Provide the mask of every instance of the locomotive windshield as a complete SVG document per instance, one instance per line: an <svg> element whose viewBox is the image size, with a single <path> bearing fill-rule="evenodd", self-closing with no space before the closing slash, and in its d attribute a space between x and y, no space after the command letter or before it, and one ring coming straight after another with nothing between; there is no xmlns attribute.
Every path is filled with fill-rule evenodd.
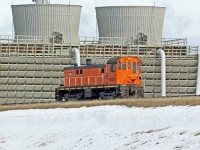
<svg viewBox="0 0 200 150"><path fill-rule="evenodd" d="M136 73L136 63L134 61L132 64L132 72L135 73Z"/></svg>
<svg viewBox="0 0 200 150"><path fill-rule="evenodd" d="M129 61L128 64L128 70L131 66L131 63Z"/></svg>
<svg viewBox="0 0 200 150"><path fill-rule="evenodd" d="M126 62L123 62L122 65L122 69L125 70L126 70Z"/></svg>
<svg viewBox="0 0 200 150"><path fill-rule="evenodd" d="M121 70L121 62L118 62L118 70Z"/></svg>

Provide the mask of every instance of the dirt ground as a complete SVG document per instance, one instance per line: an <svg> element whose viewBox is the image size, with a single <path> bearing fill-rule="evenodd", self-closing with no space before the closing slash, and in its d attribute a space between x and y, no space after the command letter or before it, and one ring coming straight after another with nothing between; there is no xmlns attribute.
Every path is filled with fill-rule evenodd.
<svg viewBox="0 0 200 150"><path fill-rule="evenodd" d="M5 105L0 105L0 111L15 110L34 109L43 109L62 108L79 108L84 106L87 107L97 106L110 105L120 105L130 107L145 107L143 108L151 107L155 107L174 106L188 106L186 105L193 106L200 105L200 97L198 96L194 97L174 97L158 98L154 98L134 99L126 99L106 100L102 101L104 100L83 101L75 102L77 101L63 102L44 103L30 104L25 104Z"/></svg>

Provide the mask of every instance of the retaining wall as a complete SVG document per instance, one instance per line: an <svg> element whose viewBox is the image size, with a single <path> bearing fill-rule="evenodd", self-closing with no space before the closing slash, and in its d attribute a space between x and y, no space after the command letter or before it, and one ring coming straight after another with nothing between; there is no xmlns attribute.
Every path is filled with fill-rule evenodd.
<svg viewBox="0 0 200 150"><path fill-rule="evenodd" d="M47 102L54 101L54 94L55 88L59 85L63 83L63 69L71 60L67 58L55 58L35 57L31 58L27 57L0 57L0 104L5 103L9 104L10 103L24 103L43 102Z"/></svg>
<svg viewBox="0 0 200 150"><path fill-rule="evenodd" d="M24 103L45 102L49 102L54 101L54 92L56 87L63 83L63 68L70 63L74 61L69 58L37 57L0 57L0 104ZM197 74L198 62L198 58L194 59L194 58L182 59L167 59L166 62L167 96L174 96L195 95L196 93ZM143 84L145 88L145 97L157 97L161 96L160 92L161 92L160 62L160 58L145 57L147 58L141 58L143 63ZM93 59L94 63L105 63L108 59ZM84 61L85 63L85 59L81 59L83 65Z"/></svg>
<svg viewBox="0 0 200 150"><path fill-rule="evenodd" d="M196 95L197 74L198 66L198 59L166 59L166 96L181 96ZM155 59L142 59L143 63L143 81L145 92L145 97L160 97L161 95L161 72L160 61L159 59L153 60Z"/></svg>

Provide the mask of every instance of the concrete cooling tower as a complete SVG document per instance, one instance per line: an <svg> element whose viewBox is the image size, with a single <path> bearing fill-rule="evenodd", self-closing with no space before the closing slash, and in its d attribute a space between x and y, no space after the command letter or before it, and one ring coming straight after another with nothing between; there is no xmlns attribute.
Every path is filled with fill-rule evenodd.
<svg viewBox="0 0 200 150"><path fill-rule="evenodd" d="M49 4L49 2L45 0L36 0L35 3L37 4L23 5L14 5L13 4L12 9L14 24L15 35L37 36L46 36L50 37L61 36L62 38L62 42L67 43L78 43L79 41L78 35L79 29L81 6L77 5L69 5L53 4Z"/></svg>
<svg viewBox="0 0 200 150"><path fill-rule="evenodd" d="M148 44L155 44L155 41L161 41L163 29L164 20L165 12L165 7L145 6L110 6L108 7L96 7L96 12L98 27L99 33L99 37L131 37L132 41L131 39L132 44L139 44L143 45Z"/></svg>

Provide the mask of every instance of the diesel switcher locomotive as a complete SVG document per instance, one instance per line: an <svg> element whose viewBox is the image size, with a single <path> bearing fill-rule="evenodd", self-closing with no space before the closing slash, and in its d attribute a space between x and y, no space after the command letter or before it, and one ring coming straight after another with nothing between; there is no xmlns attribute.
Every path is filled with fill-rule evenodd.
<svg viewBox="0 0 200 150"><path fill-rule="evenodd" d="M55 99L58 101L67 100L65 101L72 100L97 99L106 99L125 98L134 97L138 98L144 96L144 92L142 84L142 80L141 76L142 72L142 64L141 60L136 57L132 56L121 56L115 57L109 59L106 64L91 64L91 59L86 59L86 66L76 66L68 67L64 68L64 85L56 88L55 93Z"/></svg>

